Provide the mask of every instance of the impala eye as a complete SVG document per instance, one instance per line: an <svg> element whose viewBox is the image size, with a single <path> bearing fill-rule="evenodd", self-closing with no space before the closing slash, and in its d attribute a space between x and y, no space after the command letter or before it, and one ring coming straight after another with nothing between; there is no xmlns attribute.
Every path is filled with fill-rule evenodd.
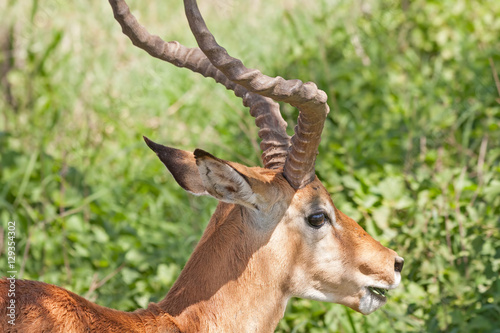
<svg viewBox="0 0 500 333"><path fill-rule="evenodd" d="M310 226L317 229L321 228L326 222L328 219L328 218L325 213L317 213L315 214L309 215L307 219Z"/></svg>

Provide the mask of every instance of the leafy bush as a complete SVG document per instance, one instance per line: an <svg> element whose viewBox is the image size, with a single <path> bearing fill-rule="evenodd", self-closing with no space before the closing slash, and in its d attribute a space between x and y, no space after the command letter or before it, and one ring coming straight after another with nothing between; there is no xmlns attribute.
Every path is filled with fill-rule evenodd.
<svg viewBox="0 0 500 333"><path fill-rule="evenodd" d="M207 19L221 43L252 67L259 67L269 74L314 81L329 94L331 110L321 144L317 170L339 208L358 221L374 237L406 258L402 286L391 293L387 306L367 317L341 306L293 299L278 332L389 332L394 331L499 332L500 322L500 145L500 85L498 75L500 60L500 3L496 1L412 1L334 2L323 0L312 4L289 0L282 4L206 3ZM160 62L132 46L121 33L107 2L18 1L0 4L0 77L2 97L0 101L0 217L4 228L10 219L18 222L18 268L22 277L60 285L107 306L129 311L162 298L177 277L202 232L216 203L209 198L194 198L181 191L142 142L141 135L190 151L199 146L225 159L258 165L257 129L239 101L222 88L191 73ZM183 18L181 1L172 3L131 1L131 8L153 32L189 45L194 44ZM285 106L284 117L293 123L297 112Z"/></svg>

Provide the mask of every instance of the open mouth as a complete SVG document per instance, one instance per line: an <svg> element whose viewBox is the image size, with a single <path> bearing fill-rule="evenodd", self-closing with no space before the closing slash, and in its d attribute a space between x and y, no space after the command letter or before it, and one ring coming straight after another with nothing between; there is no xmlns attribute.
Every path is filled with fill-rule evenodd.
<svg viewBox="0 0 500 333"><path fill-rule="evenodd" d="M379 287L372 286L364 287L366 291L360 300L359 311L364 314L369 314L373 312L385 304L387 300L386 296L388 292L388 289ZM393 289L392 286L388 286L390 290Z"/></svg>
<svg viewBox="0 0 500 333"><path fill-rule="evenodd" d="M373 294L384 298L386 297L386 293L388 293L388 289L379 288L375 287L367 287L368 290Z"/></svg>

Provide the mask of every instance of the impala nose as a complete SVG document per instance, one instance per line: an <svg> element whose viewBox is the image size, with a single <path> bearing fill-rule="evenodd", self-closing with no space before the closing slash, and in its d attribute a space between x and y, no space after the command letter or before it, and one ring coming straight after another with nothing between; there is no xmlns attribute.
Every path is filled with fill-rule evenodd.
<svg viewBox="0 0 500 333"><path fill-rule="evenodd" d="M395 261L394 268L395 272L401 272L403 268L404 264L404 259L401 257L397 256L395 259Z"/></svg>

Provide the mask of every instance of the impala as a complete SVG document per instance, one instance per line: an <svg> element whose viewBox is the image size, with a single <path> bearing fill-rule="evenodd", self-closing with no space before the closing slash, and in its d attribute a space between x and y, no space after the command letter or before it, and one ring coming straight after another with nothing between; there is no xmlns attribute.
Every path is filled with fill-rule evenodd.
<svg viewBox="0 0 500 333"><path fill-rule="evenodd" d="M386 302L385 291L398 287L404 260L368 235L359 225L336 208L325 188L315 175L314 167L321 134L328 113L327 96L312 83L268 77L257 70L249 69L219 46L207 28L194 0L184 0L187 19L200 48L187 48L177 42L165 42L157 36L152 36L135 19L124 0L109 0L117 20L133 43L153 56L212 78L234 92L250 110L259 128L264 168L247 166L219 159L198 148L193 153L164 146L145 138L146 143L158 156L182 188L196 195L209 195L220 201L201 239L176 282L162 301L131 313L102 307L60 287L34 281L3 279L0 284L0 327L2 332L272 332L282 317L289 298L296 297L342 304L364 314L372 313ZM290 138L276 101L286 102L300 110L294 136ZM12 281L15 285L15 325L6 322L10 300L7 294Z"/></svg>

